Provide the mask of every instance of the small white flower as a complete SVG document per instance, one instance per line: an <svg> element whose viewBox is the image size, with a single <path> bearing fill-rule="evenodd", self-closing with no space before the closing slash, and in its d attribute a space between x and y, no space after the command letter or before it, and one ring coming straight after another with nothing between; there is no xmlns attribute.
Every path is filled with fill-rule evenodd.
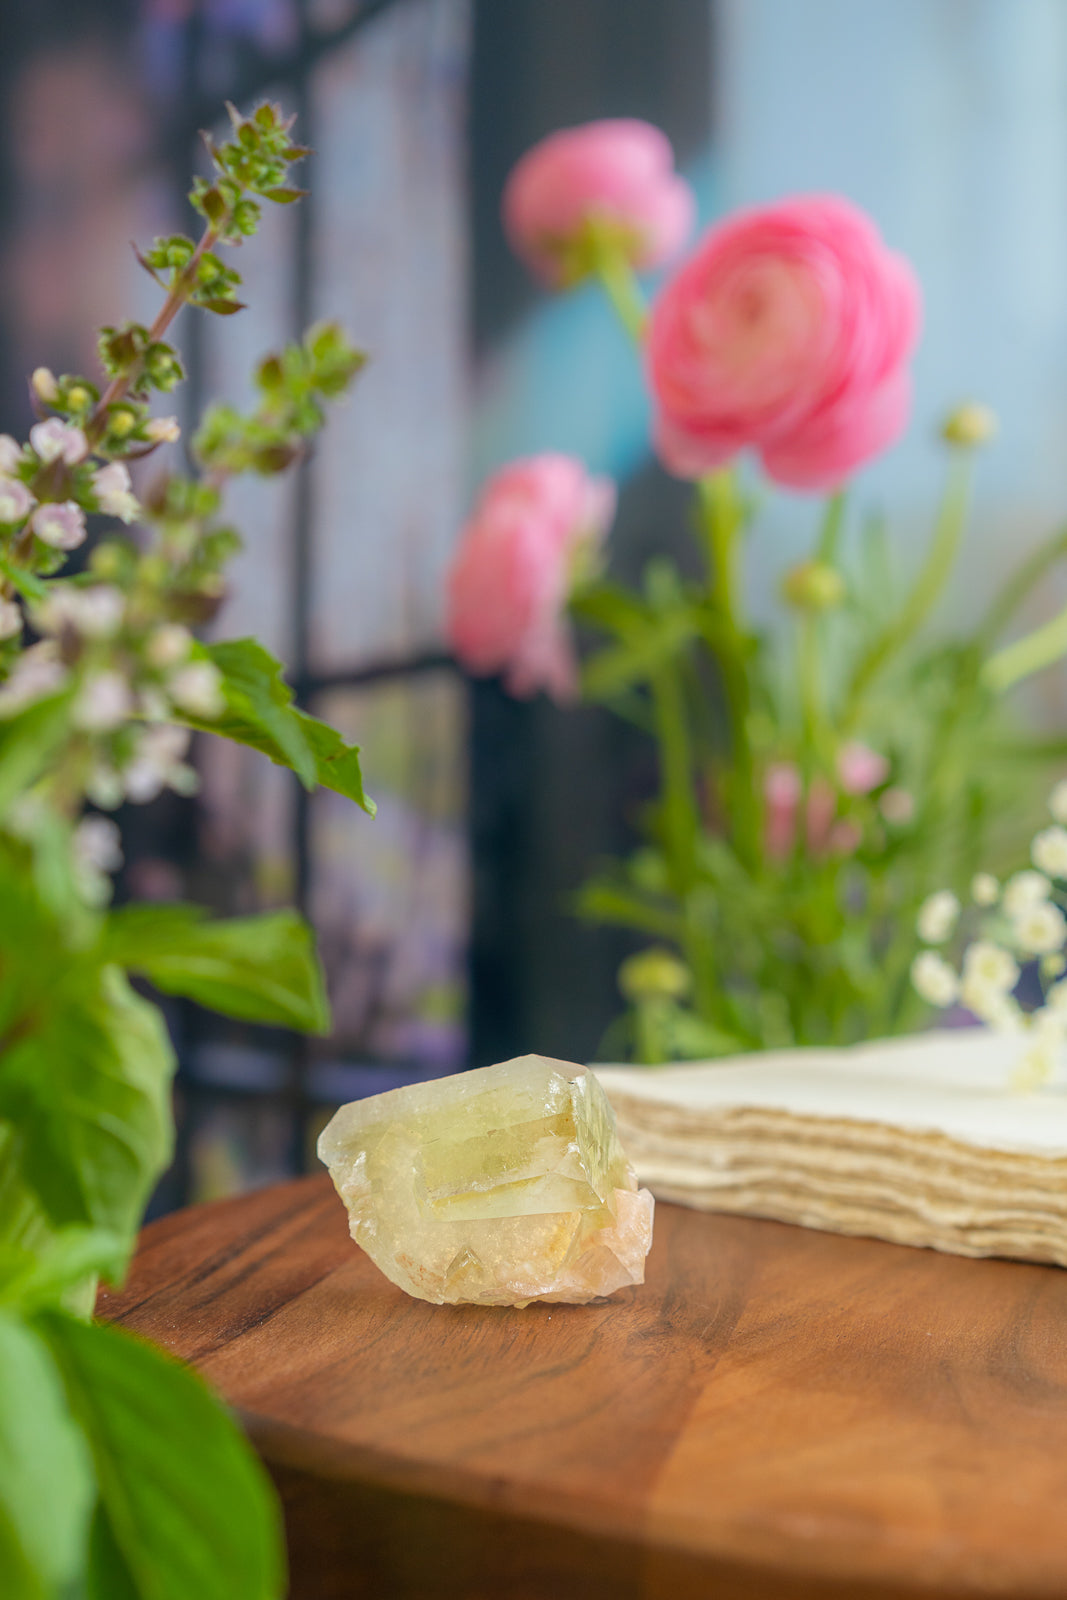
<svg viewBox="0 0 1067 1600"><path fill-rule="evenodd" d="M1006 1017L1008 997L1019 979L1020 970L1011 953L988 940L978 940L968 947L964 959L960 997L964 1005L983 1021L1000 1022Z"/></svg>
<svg viewBox="0 0 1067 1600"><path fill-rule="evenodd" d="M146 657L151 665L161 668L177 664L187 659L193 646L193 636L189 630L180 624L166 624L157 629L149 639L146 649Z"/></svg>
<svg viewBox="0 0 1067 1600"><path fill-rule="evenodd" d="M193 661L174 672L167 681L167 689L176 705L193 715L207 719L215 719L223 713L226 704L222 691L222 678L217 668L209 661Z"/></svg>
<svg viewBox="0 0 1067 1600"><path fill-rule="evenodd" d="M56 416L34 425L30 432L30 444L41 461L45 463L61 460L70 466L83 460L88 453L88 442L85 434L81 428L65 423Z"/></svg>
<svg viewBox="0 0 1067 1600"><path fill-rule="evenodd" d="M146 430L148 439L155 443L177 442L181 435L181 429L176 416L153 418L147 423Z"/></svg>
<svg viewBox="0 0 1067 1600"><path fill-rule="evenodd" d="M1025 909L1013 918L1012 932L1022 954L1033 956L1048 954L1059 950L1067 937L1067 922L1060 908L1046 901Z"/></svg>
<svg viewBox="0 0 1067 1600"><path fill-rule="evenodd" d="M1067 825L1067 778L1056 784L1049 795L1048 804L1049 810L1055 821L1062 824Z"/></svg>
<svg viewBox="0 0 1067 1600"><path fill-rule="evenodd" d="M153 799L168 785L180 792L190 792L186 776L193 771L182 764L191 738L189 730L171 725L155 725L143 731L133 759L124 770L122 780L126 796L135 803L145 803Z"/></svg>
<svg viewBox="0 0 1067 1600"><path fill-rule="evenodd" d="M80 864L102 873L113 873L123 865L120 830L113 821L95 814L90 814L83 817L74 830L73 847L76 859Z"/></svg>
<svg viewBox="0 0 1067 1600"><path fill-rule="evenodd" d="M13 524L22 522L36 502L26 485L18 479L0 478L0 523Z"/></svg>
<svg viewBox="0 0 1067 1600"><path fill-rule="evenodd" d="M0 475L13 475L17 470L22 458L22 446L10 434L0 433Z"/></svg>
<svg viewBox="0 0 1067 1600"><path fill-rule="evenodd" d="M959 994L959 980L955 971L944 958L935 951L927 950L916 956L911 968L912 983L922 999L935 1006L945 1007L954 1003Z"/></svg>
<svg viewBox="0 0 1067 1600"><path fill-rule="evenodd" d="M18 660L8 680L0 688L0 716L4 717L12 715L34 702L56 692L63 687L67 679L67 673L60 660L54 642L47 639L26 650Z"/></svg>
<svg viewBox="0 0 1067 1600"><path fill-rule="evenodd" d="M118 631L124 617L126 601L121 591L109 584L99 584L86 588L79 588L69 585L52 585L45 599L35 610L35 622L46 632L57 634L68 628L81 635L92 638L110 638Z"/></svg>
<svg viewBox="0 0 1067 1600"><path fill-rule="evenodd" d="M125 677L113 670L103 670L86 678L72 708L72 719L76 726L87 732L109 732L122 725L132 714L134 707L131 691Z"/></svg>
<svg viewBox="0 0 1067 1600"><path fill-rule="evenodd" d="M930 895L920 907L917 919L917 926L920 938L928 944L939 944L948 939L955 927L960 909L959 901L951 891L943 890Z"/></svg>
<svg viewBox="0 0 1067 1600"><path fill-rule="evenodd" d="M51 547L67 551L78 547L85 541L86 533L84 513L75 501L67 501L62 503L48 503L38 506L31 519L30 525L36 536Z"/></svg>
<svg viewBox="0 0 1067 1600"><path fill-rule="evenodd" d="M1045 1030L1031 1036L1030 1041L1018 1061L1011 1077L1011 1086L1015 1089L1024 1091L1036 1088L1049 1081L1054 1075L1058 1058L1062 1051L1063 1037Z"/></svg>
<svg viewBox="0 0 1067 1600"><path fill-rule="evenodd" d="M1047 877L1038 871L1024 870L1013 875L1008 881L1003 891L1002 906L1007 915L1013 918L1033 906L1047 900L1051 891L1051 885Z"/></svg>
<svg viewBox="0 0 1067 1600"><path fill-rule="evenodd" d="M971 885L971 893L974 904L985 907L995 905L999 897L1000 887L998 880L991 874L986 872L979 872L973 877Z"/></svg>
<svg viewBox="0 0 1067 1600"><path fill-rule="evenodd" d="M6 640L20 634L23 627L23 617L21 609L15 601L6 599L0 599L0 640Z"/></svg>
<svg viewBox="0 0 1067 1600"><path fill-rule="evenodd" d="M1067 1022L1067 980L1061 980L1050 987L1046 996L1046 1008L1057 1014L1061 1015Z"/></svg>
<svg viewBox="0 0 1067 1600"><path fill-rule="evenodd" d="M94 472L93 490L102 512L117 517L126 523L132 522L141 514L140 504L132 492L132 485L128 469L123 462L112 462Z"/></svg>
<svg viewBox="0 0 1067 1600"><path fill-rule="evenodd" d="M39 400L45 403L51 403L58 398L58 384L52 371L46 367L41 366L34 369L30 380L32 389Z"/></svg>
<svg viewBox="0 0 1067 1600"><path fill-rule="evenodd" d="M110 766L99 764L93 768L86 783L86 792L90 800L99 807L106 810L113 810L122 802L124 795L123 784L117 773Z"/></svg>
<svg viewBox="0 0 1067 1600"><path fill-rule="evenodd" d="M1034 864L1041 872L1054 879L1067 880L1067 828L1057 825L1040 831L1032 841L1031 856Z"/></svg>

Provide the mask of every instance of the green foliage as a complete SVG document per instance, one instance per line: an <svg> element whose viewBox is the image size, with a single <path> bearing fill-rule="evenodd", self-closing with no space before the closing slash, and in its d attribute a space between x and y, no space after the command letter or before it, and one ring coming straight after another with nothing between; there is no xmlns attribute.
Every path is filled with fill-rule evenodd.
<svg viewBox="0 0 1067 1600"><path fill-rule="evenodd" d="M6 522L0 523L0 687L0 1594L19 1600L275 1600L285 1585L277 1513L265 1478L239 1431L198 1379L139 1341L88 1321L99 1276L121 1282L148 1196L171 1157L173 1054L160 1011L131 987L129 975L247 1022L325 1033L330 1014L311 930L293 911L218 922L192 906L131 905L109 913L110 876L121 860L118 829L99 813L197 783L184 758L193 728L232 739L293 770L308 789L321 782L374 813L362 787L358 749L295 705L279 664L252 639L200 645L191 630L213 617L226 594L226 566L242 542L223 517L225 484L238 471L276 472L296 459L325 420L325 403L346 391L364 360L334 324L322 324L256 369L260 403L249 418L216 408L200 432L202 477L155 473L144 504L136 500L125 463L179 437L176 419L149 416L150 392L170 392L183 376L182 361L164 335L184 304L227 315L239 309L237 273L217 251L254 233L263 202L293 202L287 168L302 155L279 112L263 105L245 120L233 112L233 139L213 151L215 178L195 185L194 203L208 222L201 239L159 238L140 259L166 296L150 327L130 320L102 329L98 349L106 386L39 368L30 380L36 406L48 416L29 445L3 440L0 474ZM86 513L144 523L144 536L108 535L75 574L59 575L86 534Z"/></svg>
<svg viewBox="0 0 1067 1600"><path fill-rule="evenodd" d="M220 672L226 710L220 717L208 720L187 716L188 725L214 732L264 753L275 763L293 770L307 789L324 786L350 799L372 816L376 806L364 793L359 762L359 747L346 744L340 735L319 720L293 707L292 689L283 681L281 664L253 639L225 642L205 647L204 654Z"/></svg>
<svg viewBox="0 0 1067 1600"><path fill-rule="evenodd" d="M75 1420L91 1454L97 1501L89 1556L88 1595L104 1600L130 1596L137 1600L276 1600L283 1588L284 1564L279 1524L262 1466L201 1380L147 1344L115 1327L88 1324L57 1311L40 1315L38 1325L62 1377Z"/></svg>
<svg viewBox="0 0 1067 1600"><path fill-rule="evenodd" d="M134 905L117 910L108 919L103 945L109 959L149 979L160 991L192 999L225 1015L320 1034L329 1030L329 1011L313 939L304 919L289 911L224 921L209 921L201 908L185 905Z"/></svg>

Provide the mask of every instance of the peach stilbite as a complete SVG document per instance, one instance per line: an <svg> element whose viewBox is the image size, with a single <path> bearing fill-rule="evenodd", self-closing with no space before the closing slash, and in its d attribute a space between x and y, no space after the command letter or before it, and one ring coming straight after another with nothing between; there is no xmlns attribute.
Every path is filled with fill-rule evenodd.
<svg viewBox="0 0 1067 1600"><path fill-rule="evenodd" d="M560 701L574 696L576 677L572 643L563 613L575 569L601 543L615 511L615 487L609 479L591 476L577 458L549 453L511 463L488 480L462 536L448 576L447 637L460 662L474 674L504 673L509 691L524 697L543 688Z"/></svg>
<svg viewBox="0 0 1067 1600"><path fill-rule="evenodd" d="M744 448L757 449L769 477L784 485L811 490L835 489L860 465L895 441L905 426L910 406L909 360L920 328L920 291L908 262L886 247L871 220L842 197L813 195L741 212L709 229L692 255L662 291L653 308L648 338L648 369L657 409L656 446L663 463L678 476L696 478L728 463Z"/></svg>
<svg viewBox="0 0 1067 1600"><path fill-rule="evenodd" d="M696 206L689 185L675 173L671 144L661 130L638 119L609 119L559 131L542 140L522 157L510 175L503 199L503 221L512 246L538 276L557 287L572 282L589 271L587 231L592 224L639 270L649 270L664 264L681 250L693 227Z"/></svg>

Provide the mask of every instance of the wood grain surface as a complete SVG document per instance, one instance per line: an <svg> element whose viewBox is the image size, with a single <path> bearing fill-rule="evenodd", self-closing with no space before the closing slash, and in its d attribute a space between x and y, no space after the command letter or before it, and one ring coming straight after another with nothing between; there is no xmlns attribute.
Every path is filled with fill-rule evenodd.
<svg viewBox="0 0 1067 1600"><path fill-rule="evenodd" d="M431 1307L397 1291L349 1240L342 1206L323 1176L179 1213L148 1226L128 1285L97 1308L197 1365L237 1409L274 1475L286 1507L295 1600L846 1600L939 1596L1067 1597L1067 1272L1056 1268L958 1257L661 1205L646 1284L597 1306Z"/></svg>

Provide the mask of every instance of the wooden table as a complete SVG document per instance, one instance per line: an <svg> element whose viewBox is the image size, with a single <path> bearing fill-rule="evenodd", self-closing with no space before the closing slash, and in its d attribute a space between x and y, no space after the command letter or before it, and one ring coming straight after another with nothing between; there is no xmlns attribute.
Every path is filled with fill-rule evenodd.
<svg viewBox="0 0 1067 1600"><path fill-rule="evenodd" d="M324 1176L181 1212L148 1226L129 1284L99 1308L196 1364L237 1408L279 1486L288 1516L294 1600L721 1600L1000 1596L1067 1597L1067 1271L998 1261L976 1261L661 1205L646 1285L593 1307L436 1308L403 1296L349 1240L342 1208Z"/></svg>

